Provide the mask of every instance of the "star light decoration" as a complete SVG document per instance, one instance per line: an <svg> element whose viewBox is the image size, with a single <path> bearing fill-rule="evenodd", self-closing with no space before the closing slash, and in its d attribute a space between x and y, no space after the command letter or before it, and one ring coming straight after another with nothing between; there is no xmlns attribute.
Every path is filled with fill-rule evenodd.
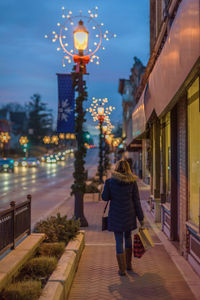
<svg viewBox="0 0 200 300"><path fill-rule="evenodd" d="M45 35L45 38L49 38L53 43L59 41L59 46L57 47L57 51L63 50L63 57L62 64L64 68L66 66L66 62L70 63L79 55L76 50L73 43L73 39L71 37L77 25L79 20L83 20L86 27L90 35L88 47L84 53L83 57L87 57L92 63L94 63L99 66L100 60L99 56L95 53L100 49L105 50L105 48L102 44L104 40L108 42L110 38L116 37L116 34L111 33L107 30L102 30L104 23L99 24L96 20L98 16L97 12L98 8L97 6L93 9L88 11L88 15L82 15L82 11L80 11L80 14L76 16L73 16L71 11L67 9L63 5L62 10L62 16L63 22L57 22L58 31L52 31L52 33L48 35Z"/></svg>
<svg viewBox="0 0 200 300"><path fill-rule="evenodd" d="M0 142L3 143L8 143L11 137L10 136L8 132L0 132Z"/></svg>
<svg viewBox="0 0 200 300"><path fill-rule="evenodd" d="M99 106L105 107L104 108L104 113L103 118L104 116L104 122L107 126L107 129L106 133L109 134L113 131L112 130L114 127L111 123L110 117L109 117L112 111L115 110L115 107L110 105L108 107L108 99L106 98L100 99L96 99L94 96L92 99L92 102L89 108L86 109L91 115L93 119L94 123L95 122L99 120L98 110L97 110ZM99 124L95 127L98 129L99 129Z"/></svg>

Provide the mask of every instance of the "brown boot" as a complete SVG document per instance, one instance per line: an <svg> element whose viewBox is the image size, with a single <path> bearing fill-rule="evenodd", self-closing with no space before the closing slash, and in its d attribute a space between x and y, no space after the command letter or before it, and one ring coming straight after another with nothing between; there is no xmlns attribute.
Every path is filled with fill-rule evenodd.
<svg viewBox="0 0 200 300"><path fill-rule="evenodd" d="M124 253L120 254L117 254L117 258L119 269L118 273L119 273L120 276L125 276L126 274L125 269L126 271L126 261Z"/></svg>
<svg viewBox="0 0 200 300"><path fill-rule="evenodd" d="M126 263L127 269L128 271L132 271L132 269L133 271L131 262L132 260L132 248L125 248L126 259Z"/></svg>

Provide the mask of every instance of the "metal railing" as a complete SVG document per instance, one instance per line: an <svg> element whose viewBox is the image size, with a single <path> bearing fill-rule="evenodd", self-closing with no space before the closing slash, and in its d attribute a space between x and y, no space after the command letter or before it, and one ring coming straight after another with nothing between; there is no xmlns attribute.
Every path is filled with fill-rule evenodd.
<svg viewBox="0 0 200 300"><path fill-rule="evenodd" d="M10 202L10 208L2 211L0 211L0 255L4 253L6 250L10 249L14 249L17 241L24 237L25 235L29 235L31 232L31 200L32 196L31 195L27 195L27 200L22 203L15 205L17 204L13 201Z"/></svg>

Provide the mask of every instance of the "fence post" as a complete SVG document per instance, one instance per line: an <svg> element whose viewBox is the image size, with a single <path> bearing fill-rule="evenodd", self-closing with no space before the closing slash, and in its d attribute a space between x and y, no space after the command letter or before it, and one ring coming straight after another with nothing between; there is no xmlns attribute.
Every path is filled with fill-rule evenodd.
<svg viewBox="0 0 200 300"><path fill-rule="evenodd" d="M31 233L31 205L32 195L28 194L27 196L27 200L29 200L29 236Z"/></svg>
<svg viewBox="0 0 200 300"><path fill-rule="evenodd" d="M15 201L11 201L10 203L10 207L14 210L12 212L13 226L12 231L13 229L13 234L12 238L13 240L13 244L12 249L15 249L15 208L16 202Z"/></svg>

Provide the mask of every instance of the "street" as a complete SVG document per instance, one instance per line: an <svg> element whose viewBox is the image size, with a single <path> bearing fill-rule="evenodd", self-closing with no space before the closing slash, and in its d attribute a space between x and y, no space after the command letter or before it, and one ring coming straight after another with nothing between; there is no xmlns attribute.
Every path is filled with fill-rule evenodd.
<svg viewBox="0 0 200 300"><path fill-rule="evenodd" d="M51 165L43 163L37 168L22 168L24 167L15 168L14 174L4 173L0 173L0 209L9 207L10 200L18 203L26 200L27 193L32 195L32 224L45 217L57 206L62 203L65 199L69 198L71 190L70 187L73 182L73 170L74 154L70 153L65 162L59 162L55 165ZM86 168L90 176L91 171L95 172L98 153L98 149L92 149L87 152L86 161Z"/></svg>

